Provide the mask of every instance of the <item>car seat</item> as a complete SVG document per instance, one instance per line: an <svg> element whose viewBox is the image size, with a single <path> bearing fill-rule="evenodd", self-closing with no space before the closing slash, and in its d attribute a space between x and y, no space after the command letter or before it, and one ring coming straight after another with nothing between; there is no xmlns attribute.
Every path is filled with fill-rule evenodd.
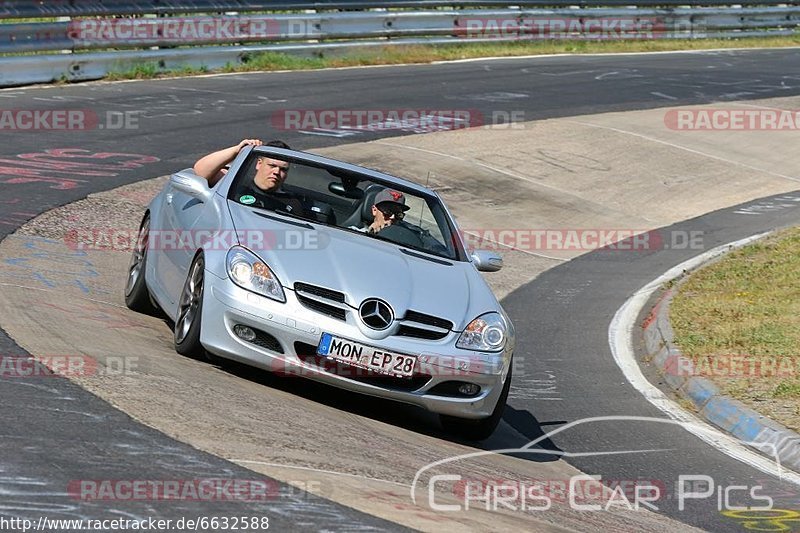
<svg viewBox="0 0 800 533"><path fill-rule="evenodd" d="M363 197L352 212L340 225L345 228L354 226L361 227L371 224L373 221L373 217L371 209L374 204L376 195L385 188L383 185L375 184L371 184L365 189Z"/></svg>

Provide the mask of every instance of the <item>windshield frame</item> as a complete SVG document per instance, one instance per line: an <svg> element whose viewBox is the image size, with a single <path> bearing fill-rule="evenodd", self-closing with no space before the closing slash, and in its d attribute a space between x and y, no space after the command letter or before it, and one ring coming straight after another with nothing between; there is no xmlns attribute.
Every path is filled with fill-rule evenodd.
<svg viewBox="0 0 800 533"><path fill-rule="evenodd" d="M332 229L361 234L366 238L371 237L361 231L347 227L330 224L295 214L269 208L241 203L234 196L244 180L252 177L247 175L253 167L253 158L265 157L287 161L291 165L303 165L323 170L334 176L345 175L400 191L408 196L421 198L440 231L445 230L447 234L442 234L443 239L449 239L450 243L440 242L449 251L444 255L433 250L396 242L390 239L377 237L380 241L449 261L469 262L468 254L451 214L438 194L414 182L374 170L308 153L266 146L259 146L243 150L231 166L231 170L226 176L225 183L218 188L218 193L229 201L239 206L274 214L278 216L286 215L293 220L305 222L313 226L320 225ZM287 189L292 191L291 170L287 179Z"/></svg>

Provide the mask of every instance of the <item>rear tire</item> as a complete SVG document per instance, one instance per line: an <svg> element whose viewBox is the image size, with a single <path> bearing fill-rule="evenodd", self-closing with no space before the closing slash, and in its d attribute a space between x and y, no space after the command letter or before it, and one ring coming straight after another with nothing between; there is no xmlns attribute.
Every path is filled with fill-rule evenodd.
<svg viewBox="0 0 800 533"><path fill-rule="evenodd" d="M499 399L492 413L489 417L481 419L467 419L446 415L439 415L441 425L451 435L472 441L479 441L484 440L491 436L502 418L510 388L512 373L512 364L509 368L508 374Z"/></svg>
<svg viewBox="0 0 800 533"><path fill-rule="evenodd" d="M158 308L154 305L145 281L149 240L150 216L146 213L141 223L129 266L125 290L125 304L131 310L150 315L154 315L159 312Z"/></svg>

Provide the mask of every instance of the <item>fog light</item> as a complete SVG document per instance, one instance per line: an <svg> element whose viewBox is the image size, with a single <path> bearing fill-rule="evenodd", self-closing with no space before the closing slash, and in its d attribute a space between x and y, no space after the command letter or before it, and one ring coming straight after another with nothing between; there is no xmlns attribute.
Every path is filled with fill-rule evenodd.
<svg viewBox="0 0 800 533"><path fill-rule="evenodd" d="M244 340L248 342L253 342L256 338L256 334L254 330L249 327L242 325L236 325L232 328L235 335Z"/></svg>
<svg viewBox="0 0 800 533"><path fill-rule="evenodd" d="M462 383L458 388L458 392L465 396L472 396L476 395L480 391L480 387L478 385L470 383Z"/></svg>

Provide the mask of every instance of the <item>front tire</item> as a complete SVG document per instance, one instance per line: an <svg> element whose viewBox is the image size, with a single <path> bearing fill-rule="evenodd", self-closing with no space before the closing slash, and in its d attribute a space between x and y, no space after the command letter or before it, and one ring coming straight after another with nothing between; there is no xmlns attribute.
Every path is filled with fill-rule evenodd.
<svg viewBox="0 0 800 533"><path fill-rule="evenodd" d="M148 289L145 280L149 242L150 216L146 214L141 223L129 266L125 290L125 303L129 309L146 314L155 315L159 310L154 306Z"/></svg>
<svg viewBox="0 0 800 533"><path fill-rule="evenodd" d="M194 358L201 359L205 357L205 351L200 342L201 323L203 303L205 261L201 252L193 261L188 274L179 300L178 311L174 327L174 338L175 350L179 353Z"/></svg>
<svg viewBox="0 0 800 533"><path fill-rule="evenodd" d="M441 425L451 435L472 441L479 441L484 440L491 436L502 418L510 388L513 364L509 362L510 366L506 380L497 403L492 413L489 417L481 419L467 419L446 415L439 415Z"/></svg>

